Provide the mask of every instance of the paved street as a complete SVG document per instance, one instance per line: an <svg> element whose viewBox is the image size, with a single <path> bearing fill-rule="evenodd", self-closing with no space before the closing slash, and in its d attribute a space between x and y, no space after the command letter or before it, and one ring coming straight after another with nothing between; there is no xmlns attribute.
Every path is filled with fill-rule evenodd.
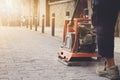
<svg viewBox="0 0 120 80"><path fill-rule="evenodd" d="M92 65L86 66L74 66L70 67L62 64L63 63L58 62L57 53L57 51L61 44L60 38L56 37L52 37L49 35L45 34L41 34L39 31L35 32L35 31L24 28L14 27L0 27L0 80L108 80L108 79L100 77L96 75L95 70L97 65L96 63ZM115 50L117 54L115 54L117 64L119 65L119 69L120 67L120 44L119 38L116 38L116 46Z"/></svg>

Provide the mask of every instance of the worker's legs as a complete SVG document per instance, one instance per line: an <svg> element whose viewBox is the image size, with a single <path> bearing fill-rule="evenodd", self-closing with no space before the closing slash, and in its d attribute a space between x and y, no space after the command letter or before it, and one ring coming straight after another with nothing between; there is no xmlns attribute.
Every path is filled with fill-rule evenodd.
<svg viewBox="0 0 120 80"><path fill-rule="evenodd" d="M97 36L98 49L98 52L101 56L105 58L106 62L106 65L105 66L106 70L99 71L99 68L98 70L98 74L101 76L106 77L111 79L115 78L119 76L119 72L118 68L115 64L114 57L114 25L105 25L101 26L97 26L96 28Z"/></svg>
<svg viewBox="0 0 120 80"><path fill-rule="evenodd" d="M114 54L114 26L110 25L111 26L105 25L103 26L98 26L96 27L97 37L98 51L98 52L102 57L113 58L114 56L113 52Z"/></svg>
<svg viewBox="0 0 120 80"><path fill-rule="evenodd" d="M117 66L115 64L114 58L106 58L106 68L109 68L113 66Z"/></svg>
<svg viewBox="0 0 120 80"><path fill-rule="evenodd" d="M98 48L98 52L101 56L106 58L106 67L108 67L115 66L114 57L114 25L104 25L102 26L98 26L96 27L97 37Z"/></svg>

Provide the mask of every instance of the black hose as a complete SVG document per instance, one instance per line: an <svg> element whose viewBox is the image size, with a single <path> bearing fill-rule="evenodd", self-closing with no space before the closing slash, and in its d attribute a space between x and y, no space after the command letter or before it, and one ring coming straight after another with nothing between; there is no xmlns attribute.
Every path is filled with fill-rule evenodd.
<svg viewBox="0 0 120 80"><path fill-rule="evenodd" d="M73 26L74 24L73 20L75 17L76 12L80 1L81 0L77 0L76 3L75 7L71 20L68 24L69 27Z"/></svg>
<svg viewBox="0 0 120 80"><path fill-rule="evenodd" d="M80 0L77 0L76 3L75 7L72 18L71 19L72 22L74 18L78 7Z"/></svg>

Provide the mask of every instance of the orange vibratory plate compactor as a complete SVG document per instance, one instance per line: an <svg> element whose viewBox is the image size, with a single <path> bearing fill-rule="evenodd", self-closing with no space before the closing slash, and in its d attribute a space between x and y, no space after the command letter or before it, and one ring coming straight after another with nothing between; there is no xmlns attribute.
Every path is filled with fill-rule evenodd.
<svg viewBox="0 0 120 80"><path fill-rule="evenodd" d="M85 62L89 62L93 61L93 58L98 60L98 55L96 49L96 34L94 28L91 27L91 19L89 19L89 18L85 16L88 15L88 11L85 9L83 10L83 14L79 11L82 11L79 9L85 5L81 6L82 5L80 0L75 0L77 1L76 4L71 20L65 20L64 24L63 33L63 39L61 48L58 51L58 55L59 61L66 64L67 65L81 65L88 64ZM96 61L95 59L94 61Z"/></svg>
<svg viewBox="0 0 120 80"><path fill-rule="evenodd" d="M73 25L69 25L70 22L71 24L71 20L65 20L64 26L63 37L62 45L60 49L58 51L58 55L59 61L65 64L70 66L71 65L84 65L86 61L87 62L91 62L92 59L92 62L94 57L94 59L96 58L97 60L98 55L96 49L96 34L94 28L91 28L91 24L88 22L92 20L91 19L85 18L74 18L73 23L72 21Z"/></svg>

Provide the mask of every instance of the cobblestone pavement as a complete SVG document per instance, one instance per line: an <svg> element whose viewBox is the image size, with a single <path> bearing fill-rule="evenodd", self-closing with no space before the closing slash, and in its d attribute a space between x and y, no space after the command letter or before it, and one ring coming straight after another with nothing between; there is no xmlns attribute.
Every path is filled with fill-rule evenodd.
<svg viewBox="0 0 120 80"><path fill-rule="evenodd" d="M35 32L35 31L24 28L14 27L0 27L0 80L108 80L108 79L100 77L95 74L96 64L91 65L87 66L74 66L70 67L62 64L63 63L58 62L57 53L57 51L61 43L60 39L53 37L50 36L45 34L41 34L40 32ZM117 54L117 62L120 66L120 54ZM117 53L119 53L118 51Z"/></svg>

